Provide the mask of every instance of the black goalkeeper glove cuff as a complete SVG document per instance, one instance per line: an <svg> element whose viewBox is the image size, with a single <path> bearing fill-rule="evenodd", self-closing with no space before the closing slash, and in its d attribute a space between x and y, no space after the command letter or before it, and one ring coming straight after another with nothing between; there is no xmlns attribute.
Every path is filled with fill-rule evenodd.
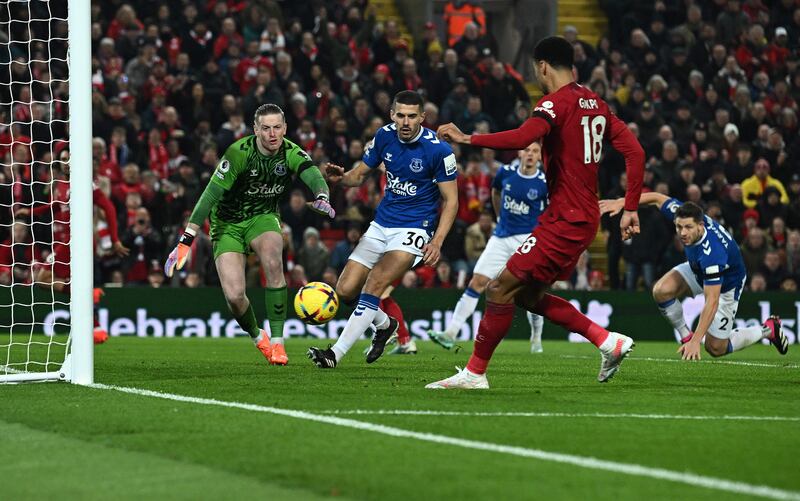
<svg viewBox="0 0 800 501"><path fill-rule="evenodd" d="M186 230L181 236L179 239L179 244L182 244L187 246L191 246L195 237L195 235Z"/></svg>

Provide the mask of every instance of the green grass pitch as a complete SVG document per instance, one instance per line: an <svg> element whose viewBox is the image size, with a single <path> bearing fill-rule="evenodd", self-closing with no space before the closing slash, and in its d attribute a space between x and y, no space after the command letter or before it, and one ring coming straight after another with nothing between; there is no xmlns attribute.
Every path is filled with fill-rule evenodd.
<svg viewBox="0 0 800 501"><path fill-rule="evenodd" d="M706 355L700 363L678 363L673 343L640 343L610 384L596 383L599 356L594 346L545 341L545 353L531 356L524 341L502 342L490 367L488 391L437 391L423 389L424 384L450 375L467 361L471 344L455 354L421 341L418 356L385 356L373 365L364 364L360 343L336 370L314 368L304 354L312 340L292 338L287 346L291 364L285 367L268 367L248 339L114 339L96 348L96 382L215 400L302 411L424 433L643 466L779 489L791 498L800 498L800 355L796 345L782 358L769 346L757 346L714 363ZM547 460L431 442L245 409L205 405L49 382L45 384L0 385L0 499L382 499L746 499L749 495L628 473L599 470ZM719 416L779 417L783 420L723 419ZM378 411L436 411L429 414L374 413ZM525 416L502 413L533 413Z"/></svg>

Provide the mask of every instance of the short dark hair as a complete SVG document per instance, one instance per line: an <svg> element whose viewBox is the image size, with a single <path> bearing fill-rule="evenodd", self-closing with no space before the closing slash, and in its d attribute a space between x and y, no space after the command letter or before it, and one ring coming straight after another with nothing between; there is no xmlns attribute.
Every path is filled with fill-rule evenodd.
<svg viewBox="0 0 800 501"><path fill-rule="evenodd" d="M406 90L397 93L394 98L392 105L393 110L397 104L413 105L417 105L422 113L423 109L424 101L421 95L414 91Z"/></svg>
<svg viewBox="0 0 800 501"><path fill-rule="evenodd" d="M534 50L534 61L545 61L554 68L559 69L572 69L574 62L574 50L571 44L565 38L558 36L553 36L542 39L537 45Z"/></svg>
<svg viewBox="0 0 800 501"><path fill-rule="evenodd" d="M696 204L692 202L685 202L678 208L675 214L675 218L692 218L696 222L702 222L703 220L704 213L702 208Z"/></svg>
<svg viewBox="0 0 800 501"><path fill-rule="evenodd" d="M260 116L263 116L273 114L280 114L284 123L286 122L285 115L283 111L278 105L270 103L266 103L268 104L263 104L256 109L254 116L254 122L258 122Z"/></svg>

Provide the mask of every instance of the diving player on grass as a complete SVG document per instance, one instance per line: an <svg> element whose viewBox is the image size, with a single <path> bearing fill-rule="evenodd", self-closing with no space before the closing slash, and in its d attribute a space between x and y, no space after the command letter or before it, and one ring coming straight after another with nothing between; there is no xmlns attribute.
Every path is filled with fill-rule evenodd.
<svg viewBox="0 0 800 501"><path fill-rule="evenodd" d="M788 350L788 342L782 331L779 317L773 315L761 326L753 326L733 329L739 299L746 281L746 271L738 245L724 228L704 213L699 206L691 202L684 203L659 193L646 193L641 195L640 204L648 204L659 208L665 217L674 222L677 233L684 246L687 262L678 265L668 272L654 285L653 294L661 313L682 336L682 344L678 350L684 360L700 360L700 342L705 335L705 349L712 357L719 357L745 348L767 338L783 356ZM696 296L703 293L705 302L696 330L692 334L685 322L680 299L687 296ZM600 201L601 213L617 214L623 207L623 199Z"/></svg>
<svg viewBox="0 0 800 501"><path fill-rule="evenodd" d="M490 280L497 277L514 251L526 240L533 229L538 223L538 218L547 206L547 185L544 172L539 169L541 154L541 146L537 141L518 151L519 161L502 167L498 171L492 183L492 202L495 213L499 215L494 233L487 243L473 270L473 277L457 304L450 324L444 332L429 330L428 334L432 341L447 349L451 349L459 332L466 321L475 311L480 296L485 290ZM542 352L541 337L544 318L529 311L527 315L531 328L531 353Z"/></svg>
<svg viewBox="0 0 800 501"><path fill-rule="evenodd" d="M283 110L274 104L264 104L255 111L254 134L238 140L227 149L191 215L189 224L165 264L165 273L169 276L183 267L189 255L193 239L209 214L211 223L210 230L216 266L227 304L242 329L250 335L259 350L272 365L285 365L288 361L283 344L283 330L287 308L287 292L282 260L283 243L279 215L279 203L297 175L311 190L316 197L310 208L316 212L334 218L335 212L328 201L328 187L320 172L303 149L285 138L286 124ZM257 254L266 274L267 286L265 293L266 309L272 338L260 328L251 304L245 293L245 262L250 251Z"/></svg>
<svg viewBox="0 0 800 501"><path fill-rule="evenodd" d="M310 348L307 355L319 368L334 368L372 323L377 328L365 360L370 364L380 357L387 343L396 333L399 323L379 308L379 298L392 283L421 261L432 266L439 262L441 246L455 219L458 207L456 159L450 146L437 138L434 132L420 125L425 119L422 96L412 91L401 91L395 97L390 111L393 123L380 128L366 148L361 162L345 174L343 167L328 164L326 172L329 182L340 182L347 186L360 186L370 170L384 164L387 180L383 199L377 209L375 219L352 253L337 283L336 290L343 302L351 302L358 296L358 303L337 342L328 349ZM440 200L443 208L439 217Z"/></svg>

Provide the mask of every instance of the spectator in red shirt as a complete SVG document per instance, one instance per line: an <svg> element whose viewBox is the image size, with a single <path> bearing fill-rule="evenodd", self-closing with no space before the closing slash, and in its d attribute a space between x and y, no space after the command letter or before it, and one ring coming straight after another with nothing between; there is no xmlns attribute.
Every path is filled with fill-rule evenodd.
<svg viewBox="0 0 800 501"><path fill-rule="evenodd" d="M106 143L104 139L100 137L96 137L92 139L93 151L93 157L98 160L98 171L94 174L101 176L106 177L110 180L112 184L117 183L121 181L121 174L119 166L116 161L112 160L107 153Z"/></svg>
<svg viewBox="0 0 800 501"><path fill-rule="evenodd" d="M790 53L788 46L788 33L785 27L777 27L775 30L775 36L773 40L766 49L766 56L769 63L769 66L774 73L783 74L786 72L786 60Z"/></svg>
<svg viewBox="0 0 800 501"><path fill-rule="evenodd" d="M129 4L123 4L117 11L115 19L111 22L107 31L107 36L116 40L120 35L124 35L128 30L139 31L143 30L144 26L141 21L137 18L135 10Z"/></svg>
<svg viewBox="0 0 800 501"><path fill-rule="evenodd" d="M213 51L215 59L219 59L228 51L228 47L232 45L244 46L244 39L237 31L236 21L230 17L226 17L222 23L222 30L213 45Z"/></svg>
<svg viewBox="0 0 800 501"><path fill-rule="evenodd" d="M781 109L787 107L797 111L798 109L797 104L788 92L788 83L784 80L780 79L775 82L772 93L764 100L764 104L767 110L773 117L777 117L780 115Z"/></svg>
<svg viewBox="0 0 800 501"><path fill-rule="evenodd" d="M125 201L128 193L135 192L141 194L145 191L141 182L139 166L134 163L130 163L122 168L122 182L115 185L112 189L112 196L118 205L122 205Z"/></svg>
<svg viewBox="0 0 800 501"><path fill-rule="evenodd" d="M736 50L736 59L740 66L746 73L749 79L757 71L765 70L768 62L766 40L764 34L764 30L761 25L755 24L748 29L747 35L743 42Z"/></svg>
<svg viewBox="0 0 800 501"><path fill-rule="evenodd" d="M458 176L459 206L458 219L468 224L471 224L477 221L484 206L488 203L491 193L491 179L487 174L481 171L481 159L479 155L475 154L471 154L467 161L463 176Z"/></svg>

